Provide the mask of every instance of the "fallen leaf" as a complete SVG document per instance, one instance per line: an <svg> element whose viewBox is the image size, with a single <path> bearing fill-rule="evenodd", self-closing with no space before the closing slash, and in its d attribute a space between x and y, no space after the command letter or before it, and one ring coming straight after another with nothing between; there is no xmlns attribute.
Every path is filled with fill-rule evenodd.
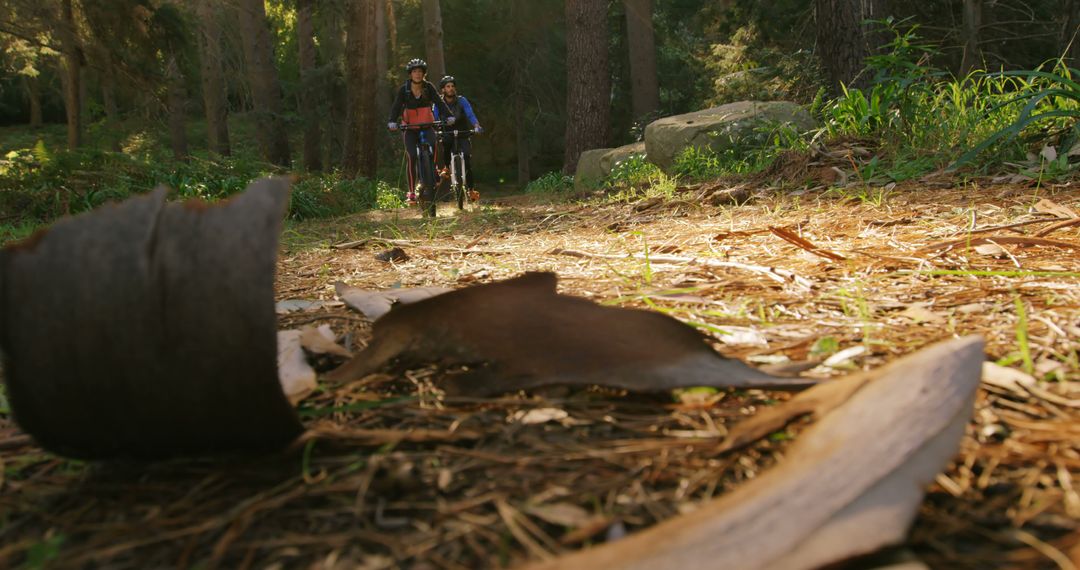
<svg viewBox="0 0 1080 570"><path fill-rule="evenodd" d="M909 306L897 315L911 320L916 323L930 322L929 323L944 321L944 315L930 310L926 308L925 304L917 303Z"/></svg>
<svg viewBox="0 0 1080 570"><path fill-rule="evenodd" d="M279 234L289 194L286 179L272 178L256 181L242 194L213 206L197 202L167 203L164 188L58 222L26 241L4 248L0 254L0 346L4 355L4 379L14 416L22 429L49 451L77 458L150 458L280 449L302 433L301 425L278 381L274 279Z"/></svg>
<svg viewBox="0 0 1080 570"><path fill-rule="evenodd" d="M1008 252L998 244L992 243L987 243L976 246L974 249L978 254L996 258L1003 258L1008 257Z"/></svg>
<svg viewBox="0 0 1080 570"><path fill-rule="evenodd" d="M408 304L451 291L443 287L430 287L391 289L383 291L372 291L351 287L342 282L336 282L335 287L336 293L345 303L349 307L363 314L373 321L388 313L395 304Z"/></svg>
<svg viewBox="0 0 1080 570"><path fill-rule="evenodd" d="M536 408L528 410L518 410L510 417L511 421L525 425L541 424L553 421L559 421L568 418L569 414L564 410L556 408Z"/></svg>
<svg viewBox="0 0 1080 570"><path fill-rule="evenodd" d="M1026 397L1027 393L1023 388L1035 386L1037 382L1035 378L1019 370L1002 366L988 361L983 363L982 368L982 380L987 384L1013 392Z"/></svg>
<svg viewBox="0 0 1080 570"><path fill-rule="evenodd" d="M674 517L621 540L529 566L530 570L554 569L567 570L679 568L806 569L822 567L902 542L921 504L925 488L954 456L971 416L983 358L983 344L977 337L969 337L937 344L876 371L847 399L800 435L777 466L718 499L705 503L693 512Z"/></svg>
<svg viewBox="0 0 1080 570"><path fill-rule="evenodd" d="M1057 203L1047 198L1042 198L1035 204L1034 209L1039 212L1053 215L1063 219L1068 219L1080 217L1075 210Z"/></svg>
<svg viewBox="0 0 1080 570"><path fill-rule="evenodd" d="M1050 145L1046 145L1040 150L1039 156L1048 162L1052 162L1057 159L1058 155L1056 148Z"/></svg>
<svg viewBox="0 0 1080 570"><path fill-rule="evenodd" d="M297 299L278 301L275 305L275 312L279 314L285 314L293 312L308 311L315 310L329 306L340 306L339 302L328 302L319 300Z"/></svg>
<svg viewBox="0 0 1080 570"><path fill-rule="evenodd" d="M317 328L313 327L306 327L300 331L301 333L299 340L303 348L309 352L315 354L328 354L340 356L347 358L352 358L352 353L335 342L336 337L332 331L329 325L324 324Z"/></svg>
<svg viewBox="0 0 1080 570"><path fill-rule="evenodd" d="M644 310L602 306L588 300L556 293L556 276L551 273L528 273L515 279L464 288L397 308L374 322L372 342L357 357L327 376L337 382L358 379L393 362L402 367L430 363L470 367L466 372L443 379L441 387L451 395L482 396L534 388L546 385L604 385L639 391L661 391L693 386L800 388L813 384L813 380L772 376L736 360L726 359L710 348L703 333L667 315Z"/></svg>
<svg viewBox="0 0 1080 570"><path fill-rule="evenodd" d="M840 351L832 355L822 362L822 365L833 368L835 368L846 365L852 359L867 352L866 346L862 345L856 345Z"/></svg>
<svg viewBox="0 0 1080 570"><path fill-rule="evenodd" d="M302 344L303 332L298 330L278 331L278 374L282 390L290 402L294 406L312 393L317 387L317 374L307 361Z"/></svg>
<svg viewBox="0 0 1080 570"><path fill-rule="evenodd" d="M409 260L409 257L403 249L399 247L394 247L374 255L376 260L389 263L392 262L403 262Z"/></svg>

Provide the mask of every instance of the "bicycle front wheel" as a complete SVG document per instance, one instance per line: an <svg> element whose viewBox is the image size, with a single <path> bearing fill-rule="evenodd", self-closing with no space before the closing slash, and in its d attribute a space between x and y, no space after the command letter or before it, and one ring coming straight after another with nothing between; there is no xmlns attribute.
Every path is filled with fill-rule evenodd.
<svg viewBox="0 0 1080 570"><path fill-rule="evenodd" d="M421 145L420 150L418 164L421 183L421 206L423 214L435 217L436 212L435 189L435 176L433 158L432 152L430 147L426 145Z"/></svg>
<svg viewBox="0 0 1080 570"><path fill-rule="evenodd" d="M461 154L452 157L457 173L455 177L454 191L458 209L463 210L465 205L466 191L464 177L465 173L464 168L464 161Z"/></svg>

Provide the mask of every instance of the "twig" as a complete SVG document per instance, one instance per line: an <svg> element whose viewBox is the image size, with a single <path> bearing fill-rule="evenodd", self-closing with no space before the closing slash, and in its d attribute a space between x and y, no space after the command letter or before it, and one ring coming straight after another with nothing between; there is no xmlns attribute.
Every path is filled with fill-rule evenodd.
<svg viewBox="0 0 1080 570"><path fill-rule="evenodd" d="M965 238L932 244L919 249L918 252L929 252L953 247L959 245L977 245L991 243L1009 243L1023 245L1037 245L1059 247L1069 249L1080 249L1080 244L1034 237L1020 236L985 236L987 237Z"/></svg>
<svg viewBox="0 0 1080 570"><path fill-rule="evenodd" d="M832 261L842 261L847 258L833 252L818 247L809 241L786 228L773 226L768 229L775 235L811 253Z"/></svg>
<svg viewBox="0 0 1080 570"><path fill-rule="evenodd" d="M761 274L781 284L793 284L807 291L814 289L814 283L808 279L800 276L791 271L779 268L733 262L723 261L707 258L696 258L665 255L650 255L646 258L643 254L618 255L614 254L600 254L556 248L548 252L553 255L565 255L573 257L604 259L624 259L628 258L662 264L694 264L711 267L723 267L743 270Z"/></svg>

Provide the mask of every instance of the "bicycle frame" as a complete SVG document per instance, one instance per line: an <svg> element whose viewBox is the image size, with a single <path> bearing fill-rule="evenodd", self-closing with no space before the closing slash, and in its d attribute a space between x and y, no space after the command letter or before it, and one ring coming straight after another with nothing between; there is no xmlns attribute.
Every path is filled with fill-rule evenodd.
<svg viewBox="0 0 1080 570"><path fill-rule="evenodd" d="M443 122L438 122L410 124L404 123L398 126L398 130L404 131L413 130L419 131L416 147L416 159L413 163L414 185L410 192L417 192L416 185L421 186L417 201L421 208L422 213L435 217L436 211L436 185L433 142L427 140L427 129L441 127ZM425 191L430 194L429 199L425 201L424 197ZM429 171L428 176L424 176L425 165Z"/></svg>

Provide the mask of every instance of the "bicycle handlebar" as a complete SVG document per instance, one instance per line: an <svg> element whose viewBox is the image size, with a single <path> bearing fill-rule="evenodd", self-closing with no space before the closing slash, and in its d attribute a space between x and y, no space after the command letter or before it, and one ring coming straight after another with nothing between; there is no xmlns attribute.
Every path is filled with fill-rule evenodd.
<svg viewBox="0 0 1080 570"><path fill-rule="evenodd" d="M440 127L446 124L442 121L434 121L436 122L422 123L416 123L412 124L406 123L399 123L397 126L397 130L420 130L432 127Z"/></svg>

